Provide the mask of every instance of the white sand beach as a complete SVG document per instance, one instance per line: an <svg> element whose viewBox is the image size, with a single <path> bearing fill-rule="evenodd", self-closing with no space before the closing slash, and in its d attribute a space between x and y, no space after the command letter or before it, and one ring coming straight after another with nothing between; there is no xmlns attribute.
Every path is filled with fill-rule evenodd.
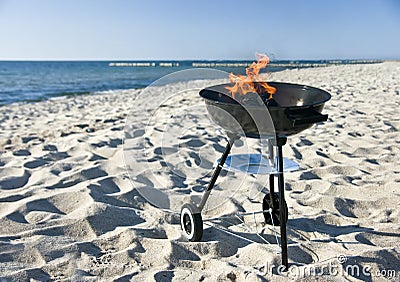
<svg viewBox="0 0 400 282"><path fill-rule="evenodd" d="M129 117L134 127L131 132L133 137L149 136L148 158L155 158L150 167L167 187L173 185L183 192L192 190L194 185L207 185L206 181L196 182L191 169L177 167L188 180L172 182L157 147L171 147L175 144L161 144L157 136L161 128L153 127L150 133L144 131L145 120L138 109L131 113L133 102L142 90L127 90L93 96L82 96L25 104L13 104L0 107L0 281L130 281L287 281L292 278L301 281L378 281L400 281L400 62L385 62L376 64L342 65L317 68L288 70L271 74L268 80L296 83L318 87L332 94L323 111L330 116L328 120L289 138L284 148L284 156L299 163L301 170L285 174L286 199L289 211L288 230L290 271L282 274L276 273L281 260L273 231L266 227L264 236L271 244L251 243L206 225L201 242L187 242L183 237L177 216L153 207L135 188L151 186L158 189L153 176L143 173L140 178L130 179L125 165L123 145L125 120ZM189 147L182 151L183 157L195 167L196 156L189 152L193 146L211 161L207 166L211 169L226 143L224 136L216 133L217 126L184 131L207 113L198 109L181 128L171 126L171 130L185 139ZM212 194L210 200L218 202L225 193L235 193L233 197L205 216L216 216L260 206L262 198L252 199L246 185L254 180L251 175L246 178L238 173L230 173L224 178L223 185ZM177 108L203 104L200 96L189 96L174 103ZM161 110L156 116L167 124L170 112ZM129 165L139 172L142 164L133 158ZM164 91L175 92L175 85L166 85ZM205 82L184 82L196 87ZM318 272L310 274L310 268ZM203 136L197 130L203 130Z"/></svg>

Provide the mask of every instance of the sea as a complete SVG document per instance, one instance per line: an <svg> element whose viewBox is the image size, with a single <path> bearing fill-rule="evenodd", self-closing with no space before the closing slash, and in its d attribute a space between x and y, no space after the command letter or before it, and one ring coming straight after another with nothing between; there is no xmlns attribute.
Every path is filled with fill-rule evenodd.
<svg viewBox="0 0 400 282"><path fill-rule="evenodd" d="M77 95L99 94L115 90L144 88L165 75L181 70L192 68L211 68L244 75L246 67L250 65L252 61L217 60L213 61L207 60L202 61L198 60L192 61L188 60L182 61L142 61L0 61L0 106L15 103L28 103ZM375 63L380 61L362 60L326 60L312 61L300 60L296 61L280 60L270 62L266 70L268 72L274 72L286 69L318 67L336 64Z"/></svg>

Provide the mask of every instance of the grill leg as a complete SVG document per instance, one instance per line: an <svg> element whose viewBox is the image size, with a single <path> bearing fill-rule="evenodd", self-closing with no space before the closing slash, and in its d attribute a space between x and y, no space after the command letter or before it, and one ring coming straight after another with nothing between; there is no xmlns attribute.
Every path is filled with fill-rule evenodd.
<svg viewBox="0 0 400 282"><path fill-rule="evenodd" d="M234 142L240 138L236 135L228 135L229 138L228 143L224 152L216 168L209 184L206 191L204 193L198 208L199 208L200 212L201 212L204 207L209 196L221 171L224 164L230 152Z"/></svg>
<svg viewBox="0 0 400 282"><path fill-rule="evenodd" d="M270 195L271 207L269 207L273 210L275 209L274 204L274 196L275 190L274 185L275 187L274 182L274 174L270 174L269 177L270 193Z"/></svg>
<svg viewBox="0 0 400 282"><path fill-rule="evenodd" d="M288 268L288 259L287 244L286 221L284 215L284 205L285 201L284 188L283 162L282 144L278 144L278 177L279 197L280 219L280 225L281 241L282 261L282 265L286 266L286 271Z"/></svg>
<svg viewBox="0 0 400 282"><path fill-rule="evenodd" d="M274 210L274 195L275 191L274 178L274 174L270 174L269 177L270 195L271 209ZM272 160L274 158L273 151L273 145L271 141L272 140L268 140L268 144L269 158Z"/></svg>

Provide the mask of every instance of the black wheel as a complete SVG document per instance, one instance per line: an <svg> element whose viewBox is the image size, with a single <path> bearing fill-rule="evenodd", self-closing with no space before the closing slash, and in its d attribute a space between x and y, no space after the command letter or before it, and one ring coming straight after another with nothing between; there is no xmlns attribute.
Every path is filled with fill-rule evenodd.
<svg viewBox="0 0 400 282"><path fill-rule="evenodd" d="M270 212L269 212L265 210L269 210L272 207L271 202L270 193L267 193L264 197L262 207L263 205L263 212L265 220L266 223L272 225L280 226L280 219L279 198L279 193L274 193L274 208L272 211L272 219ZM284 202L284 213L285 223L287 223L288 217L288 210L286 202Z"/></svg>
<svg viewBox="0 0 400 282"><path fill-rule="evenodd" d="M198 209L195 205L188 203L184 204L181 210L180 218L180 222L182 230L183 230L184 234L189 241L195 242L200 241L203 233L203 223L200 211Z"/></svg>

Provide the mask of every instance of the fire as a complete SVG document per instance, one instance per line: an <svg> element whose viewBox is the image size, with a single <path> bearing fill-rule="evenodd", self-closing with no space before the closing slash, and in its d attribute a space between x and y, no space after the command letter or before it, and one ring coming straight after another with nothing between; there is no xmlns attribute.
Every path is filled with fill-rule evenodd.
<svg viewBox="0 0 400 282"><path fill-rule="evenodd" d="M253 62L246 70L246 76L240 75L235 75L231 72L229 75L230 82L236 83L231 87L224 87L231 92L233 99L237 95L235 94L244 95L250 92L261 94L265 92L269 93L269 99L271 99L273 94L276 92L276 88L269 85L265 82L260 81L259 74L260 70L266 67L270 60L267 55L263 54L256 53L257 62Z"/></svg>

